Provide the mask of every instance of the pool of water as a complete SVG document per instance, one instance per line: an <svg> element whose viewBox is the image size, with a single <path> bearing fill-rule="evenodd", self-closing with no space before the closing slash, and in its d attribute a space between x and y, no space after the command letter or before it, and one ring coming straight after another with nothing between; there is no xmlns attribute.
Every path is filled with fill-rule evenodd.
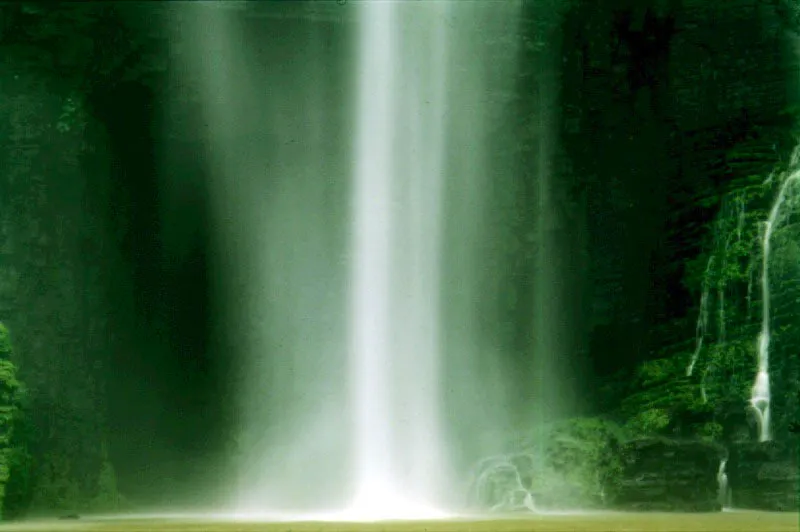
<svg viewBox="0 0 800 532"><path fill-rule="evenodd" d="M778 513L747 511L726 511L719 513L691 514L594 512L511 516L494 519L461 519L426 521L382 521L370 523L306 521L266 521L244 517L175 515L100 517L75 520L39 520L0 525L0 531L50 531L85 530L91 532L138 532L153 531L176 532L257 532L341 532L345 531L366 532L450 532L459 531L482 532L562 532L566 531L663 532L800 532L800 515L796 513Z"/></svg>

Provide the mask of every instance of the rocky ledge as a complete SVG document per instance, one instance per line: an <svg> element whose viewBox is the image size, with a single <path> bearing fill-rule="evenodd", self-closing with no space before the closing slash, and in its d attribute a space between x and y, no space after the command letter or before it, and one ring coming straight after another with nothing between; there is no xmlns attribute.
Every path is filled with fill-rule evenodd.
<svg viewBox="0 0 800 532"><path fill-rule="evenodd" d="M656 438L649 438L628 442L621 447L622 469L614 484L608 491L614 493L612 505L616 509L636 511L663 511L704 512L721 510L717 478L721 462L727 454L723 447L713 444L695 441L684 441Z"/></svg>
<svg viewBox="0 0 800 532"><path fill-rule="evenodd" d="M740 508L777 511L798 511L798 500L800 471L798 470L797 443L777 442L771 441L762 443L739 443L731 445L729 458L726 467L729 487L731 491L731 503L733 507Z"/></svg>

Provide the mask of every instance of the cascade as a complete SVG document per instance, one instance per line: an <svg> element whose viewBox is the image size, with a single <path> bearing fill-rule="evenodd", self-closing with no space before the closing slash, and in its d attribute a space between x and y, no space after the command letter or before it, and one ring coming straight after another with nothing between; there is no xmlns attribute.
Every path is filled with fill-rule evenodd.
<svg viewBox="0 0 800 532"><path fill-rule="evenodd" d="M769 370L769 352L771 336L770 323L770 302L771 298L769 261L771 248L771 240L774 232L781 221L782 210L790 190L800 177L798 166L800 151L796 150L792 158L791 171L786 177L781 186L769 212L769 215L763 226L761 245L761 258L762 264L760 284L762 299L762 325L758 340L758 362L756 378L751 390L750 404L757 418L759 426L759 441L767 441L771 439L770 426L770 414L771 396Z"/></svg>
<svg viewBox="0 0 800 532"><path fill-rule="evenodd" d="M722 459L718 471L717 478L719 493L719 501L723 508L726 508L730 506L728 487L728 478L726 470L727 459Z"/></svg>
<svg viewBox="0 0 800 532"><path fill-rule="evenodd" d="M365 2L361 7L357 144L352 227L352 270L350 302L350 382L352 398L356 494L348 513L376 518L400 515L419 518L438 515L430 503L438 498L442 476L443 443L439 398L439 269L444 139L446 51L445 26L441 21L448 4L437 2L411 10L396 2Z"/></svg>
<svg viewBox="0 0 800 532"><path fill-rule="evenodd" d="M702 351L707 328L709 311L709 289L708 282L709 274L713 267L715 258L713 254L708 260L703 277L703 286L701 296L700 307L698 317L696 324L696 346L686 371L687 377L692 375L696 364Z"/></svg>
<svg viewBox="0 0 800 532"><path fill-rule="evenodd" d="M225 274L218 293L231 307L226 323L242 363L237 382L237 427L231 469L235 487L226 496L237 514L283 519L365 520L434 518L452 515L463 502L467 464L496 450L509 424L508 412L531 406L508 391L515 374L497 288L508 282L499 266L508 260L495 246L514 222L506 208L519 181L516 154L499 158L492 151L499 123L516 109L514 93L521 1L496 3L376 1L338 4L348 23L324 29L314 24L275 26L265 33L258 17L271 17L270 3L192 4L180 26L192 44L191 71L197 80L209 137L212 202L221 272ZM566 325L552 317L559 293L554 287L562 274L550 263L559 244L553 236L559 217L553 210L550 160L555 140L545 115L551 113L553 88L546 84L539 93L536 150L539 214L535 231L539 237L533 297L531 354L545 362L535 376L554 400L540 408L550 413L564 390L554 382ZM330 42L354 44L343 60L327 52ZM534 509L531 494L519 492L523 508ZM480 40L487 30L505 39ZM285 11L315 9L310 2ZM476 435L478 429L493 436L482 442ZM287 46L298 60L284 61Z"/></svg>

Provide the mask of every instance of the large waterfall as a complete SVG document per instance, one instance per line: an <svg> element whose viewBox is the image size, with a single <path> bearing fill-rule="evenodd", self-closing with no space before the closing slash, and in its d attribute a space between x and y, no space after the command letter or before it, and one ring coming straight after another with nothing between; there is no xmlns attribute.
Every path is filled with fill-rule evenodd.
<svg viewBox="0 0 800 532"><path fill-rule="evenodd" d="M524 426L558 414L559 399L568 393L554 377L568 334L550 317L561 314L557 266L552 265L560 220L552 205L549 161L554 142L550 134L553 78L549 63L525 90L537 93L539 113L521 128L533 150L514 152L519 133L501 124L518 119L514 91L520 3L369 1L329 5L327 14L308 16L320 3L257 3L196 6L178 11L179 42L194 43L186 75L197 84L208 133L219 278L217 289L225 308L232 355L240 363L237 378L236 430L231 446L233 478L226 503L238 512L273 519L319 518L364 520L445 516L461 512L468 499L470 466L488 453L503 452L511 425ZM524 312L518 324L509 324L509 293Z"/></svg>
<svg viewBox="0 0 800 532"><path fill-rule="evenodd" d="M357 150L353 202L350 331L350 382L354 417L356 498L352 510L356 515L380 517L431 515L422 503L435 502L444 478L442 426L440 411L440 361L439 286L441 242L441 214L446 108L446 36L444 20L448 3L438 2L410 7L390 2L369 2L362 6L360 37Z"/></svg>

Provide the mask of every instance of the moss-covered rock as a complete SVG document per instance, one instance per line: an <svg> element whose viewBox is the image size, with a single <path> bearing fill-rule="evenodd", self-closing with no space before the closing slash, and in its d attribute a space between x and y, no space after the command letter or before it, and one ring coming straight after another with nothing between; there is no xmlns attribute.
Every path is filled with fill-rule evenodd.
<svg viewBox="0 0 800 532"><path fill-rule="evenodd" d="M730 446L730 456L726 468L733 506L739 508L779 511L797 511L800 491L797 446L796 442L778 442L773 441L764 443L744 442Z"/></svg>
<svg viewBox="0 0 800 532"><path fill-rule="evenodd" d="M19 415L18 403L21 392L21 385L17 378L17 370L11 359L13 352L9 330L0 322L0 509L4 508L7 488L11 479L12 473L16 473L15 467L19 451L17 443L14 438L14 427Z"/></svg>
<svg viewBox="0 0 800 532"><path fill-rule="evenodd" d="M722 508L718 498L718 477L721 461L727 456L724 447L708 442L672 440L665 438L645 438L631 441L620 447L621 469L618 481L613 487L614 499L610 505L615 508L639 511L718 511Z"/></svg>
<svg viewBox="0 0 800 532"><path fill-rule="evenodd" d="M599 418L572 418L553 424L529 438L525 438L512 447L511 452L487 458L477 466L473 482L473 502L479 508L506 512L510 511L529 510L533 508L558 510L596 508L604 507L608 498L607 487L615 485L620 471L620 456L617 449L625 437L622 428L612 421Z"/></svg>

